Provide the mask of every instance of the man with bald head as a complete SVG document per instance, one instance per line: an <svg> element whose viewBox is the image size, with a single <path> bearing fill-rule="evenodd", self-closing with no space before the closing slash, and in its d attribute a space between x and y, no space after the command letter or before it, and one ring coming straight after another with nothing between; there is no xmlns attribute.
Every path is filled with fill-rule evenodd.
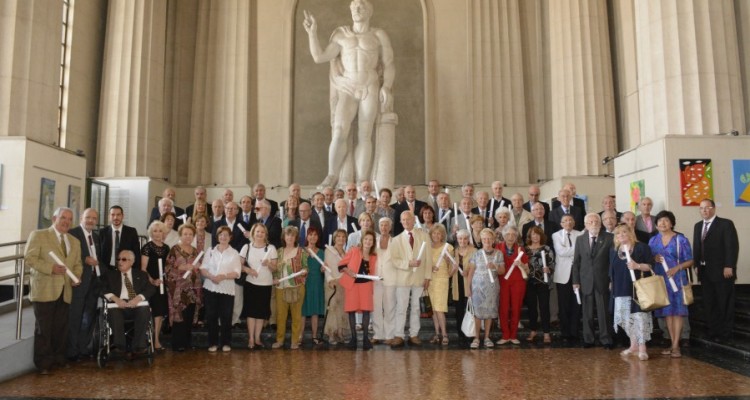
<svg viewBox="0 0 750 400"><path fill-rule="evenodd" d="M289 187L288 189L289 193L289 197L293 197L297 199L299 204L304 203L302 202L307 203L309 204L309 200L302 198L301 193L301 186L297 183L292 183ZM282 208L286 209L286 199L279 204Z"/></svg>
<svg viewBox="0 0 750 400"><path fill-rule="evenodd" d="M559 225L564 215L569 215L573 216L575 223L575 229L581 231L584 229L584 210L574 205L572 194L568 189L563 188L558 193L557 197L560 202L560 206L552 210L549 219Z"/></svg>
<svg viewBox="0 0 750 400"><path fill-rule="evenodd" d="M433 179L428 182L427 189L428 193L423 199L424 202L429 205L436 211L438 207L437 197L440 192L440 185L439 180Z"/></svg>
<svg viewBox="0 0 750 400"><path fill-rule="evenodd" d="M602 211L599 212L599 216L603 218L603 213L607 211L611 211L615 213L616 221L619 221L622 215L622 213L616 210L616 201L614 196L608 195L602 199Z"/></svg>
<svg viewBox="0 0 750 400"><path fill-rule="evenodd" d="M426 203L416 198L416 191L414 187L410 185L404 187L404 196L405 198L403 203L394 208L395 217L397 221L394 225L394 236L396 236L402 232L404 228L401 224L400 214L406 211L411 211L415 216L419 215L421 208L425 206Z"/></svg>
<svg viewBox="0 0 750 400"><path fill-rule="evenodd" d="M503 192L504 186L502 182L498 181L494 181L491 185L490 208L490 219L494 220L494 215L498 208L503 207L507 207L510 202L508 198L503 197Z"/></svg>
<svg viewBox="0 0 750 400"><path fill-rule="evenodd" d="M254 200L256 203L260 200L266 200L270 207L270 215L276 216L278 212L278 207L279 207L277 202L266 197L266 186L262 183L258 183L254 185L253 190Z"/></svg>
<svg viewBox="0 0 750 400"><path fill-rule="evenodd" d="M563 185L562 189L568 190L571 194L572 198L572 202L575 207L579 208L584 211L584 215L586 212L586 208L584 200L577 196L577 190L575 184L571 182L568 182ZM551 200L551 207L554 211L554 209L560 206L560 201L556 197Z"/></svg>
<svg viewBox="0 0 750 400"><path fill-rule="evenodd" d="M185 208L185 212L188 216L192 217L194 213L195 202L202 201L207 202L207 189L203 186L196 186L194 190L194 202L189 205ZM213 216L212 208L208 206L206 211L209 219Z"/></svg>
<svg viewBox="0 0 750 400"><path fill-rule="evenodd" d="M234 194L232 190L228 188L223 192L222 199L225 206L230 202L233 202L234 198Z"/></svg>
<svg viewBox="0 0 750 400"><path fill-rule="evenodd" d="M326 223L325 231L326 233L326 239L334 233L337 229L341 229L347 231L347 235L353 233L355 230L359 230L358 219L347 215L347 201L343 199L337 199L334 204L335 217Z"/></svg>
<svg viewBox="0 0 750 400"><path fill-rule="evenodd" d="M484 227L494 227L494 214L491 213L490 206L490 197L488 192L484 191L480 191L476 193L475 200L478 206L472 208L471 212L482 217L484 221Z"/></svg>
<svg viewBox="0 0 750 400"><path fill-rule="evenodd" d="M181 208L175 206L175 202L176 194L175 189L171 187L166 187L162 194L162 198L156 206L152 208L148 224L149 224L155 220L159 220L161 216L166 212L171 212L175 214L175 218L185 214L185 211ZM162 207L162 199L169 199L171 203L168 207L166 206ZM176 225L182 221L178 218L175 222L174 229L177 229L178 225Z"/></svg>
<svg viewBox="0 0 750 400"><path fill-rule="evenodd" d="M355 183L348 183L345 187L347 214L348 216L356 218L364 211L364 201L358 196L358 192L357 187Z"/></svg>
<svg viewBox="0 0 750 400"><path fill-rule="evenodd" d="M545 218L548 219L551 211L549 204L540 200L541 191L539 186L535 184L531 184L528 189L528 201L523 204L523 208L531 213L531 207L537 202L541 203L545 211Z"/></svg>

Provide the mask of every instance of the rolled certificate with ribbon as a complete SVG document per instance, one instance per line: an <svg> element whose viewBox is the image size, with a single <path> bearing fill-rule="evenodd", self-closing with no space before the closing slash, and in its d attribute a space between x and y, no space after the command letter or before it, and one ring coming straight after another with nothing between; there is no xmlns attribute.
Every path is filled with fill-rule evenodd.
<svg viewBox="0 0 750 400"><path fill-rule="evenodd" d="M519 251L519 253L511 266L507 272L504 277L507 280L510 276L513 270L516 266L515 263L516 261L520 261L524 253L523 251ZM523 278L525 279L527 278L527 274L525 272L522 268L520 268Z"/></svg>
<svg viewBox="0 0 750 400"><path fill-rule="evenodd" d="M632 260L629 250L629 246L625 244L623 244L623 250L625 253L628 264L633 261ZM636 281L636 277L635 273L633 269L628 268L628 269L630 273L631 279L634 283Z"/></svg>
<svg viewBox="0 0 750 400"><path fill-rule="evenodd" d="M115 303L106 303L106 308L109 309L115 308L119 308L119 306ZM137 305L137 307L145 307L149 306L149 305L148 301L144 301L146 300L139 302Z"/></svg>
<svg viewBox="0 0 750 400"><path fill-rule="evenodd" d="M374 281L378 281L383 279L382 278L378 276L373 275L357 274L355 275L355 279L357 278L366 279Z"/></svg>
<svg viewBox="0 0 750 400"><path fill-rule="evenodd" d="M61 265L65 267L66 271L66 273L71 280L76 284L80 283L80 281L75 275L59 258L53 251L51 251L47 254L59 265Z"/></svg>
<svg viewBox="0 0 750 400"><path fill-rule="evenodd" d="M581 305L582 304L581 301L580 293L578 288L574 288L574 292L576 297L577 303L577 304Z"/></svg>
<svg viewBox="0 0 750 400"><path fill-rule="evenodd" d="M546 257L546 253L543 249L541 252L541 256L543 265L543 268L547 268ZM549 281L548 273L544 272L543 274L544 278L544 283L548 283Z"/></svg>
<svg viewBox="0 0 750 400"><path fill-rule="evenodd" d="M488 275L490 279L490 282L494 284L494 279L492 271L489 268L489 262L487 257L486 252L483 248L482 251L482 252L487 269Z"/></svg>
<svg viewBox="0 0 750 400"><path fill-rule="evenodd" d="M313 252L310 248L306 248L307 252L316 260L320 263L320 265L324 267L324 268L327 272L331 273L331 271L329 267L318 257L316 253Z"/></svg>
<svg viewBox="0 0 750 400"><path fill-rule="evenodd" d="M193 266L197 266L197 265L204 253L202 250L194 260L192 264ZM183 279L188 279L189 276L192 271L192 269L188 269L183 276Z"/></svg>
<svg viewBox="0 0 750 400"><path fill-rule="evenodd" d="M678 286L677 288L676 283L673 277L669 277L668 280L670 284L671 289L676 293L678 290ZM665 259L662 256L662 261L661 263L663 267L665 272L665 277L669 275L666 275L668 270L669 269Z"/></svg>
<svg viewBox="0 0 750 400"><path fill-rule="evenodd" d="M164 293L164 289L163 280L164 276L163 267L163 260L160 258L158 258L158 274L160 281L161 281L159 286L160 294L163 295Z"/></svg>
<svg viewBox="0 0 750 400"><path fill-rule="evenodd" d="M278 282L280 283L287 280L290 280L297 277L303 275L306 271L304 270L300 270L302 271L299 271L284 277L279 279Z"/></svg>

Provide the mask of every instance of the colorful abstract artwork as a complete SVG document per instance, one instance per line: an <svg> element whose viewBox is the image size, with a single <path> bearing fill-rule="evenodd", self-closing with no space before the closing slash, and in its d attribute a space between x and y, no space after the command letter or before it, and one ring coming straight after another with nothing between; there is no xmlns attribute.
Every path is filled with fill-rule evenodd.
<svg viewBox="0 0 750 400"><path fill-rule="evenodd" d="M698 206L701 200L708 198L713 198L713 175L711 159L679 159L680 173L680 191L683 206Z"/></svg>
<svg viewBox="0 0 750 400"><path fill-rule="evenodd" d="M638 204L642 198L646 196L645 191L645 180L639 180L630 183L630 212L637 213Z"/></svg>
<svg viewBox="0 0 750 400"><path fill-rule="evenodd" d="M750 160L732 160L733 172L734 202L734 206L742 206L746 207L750 206Z"/></svg>

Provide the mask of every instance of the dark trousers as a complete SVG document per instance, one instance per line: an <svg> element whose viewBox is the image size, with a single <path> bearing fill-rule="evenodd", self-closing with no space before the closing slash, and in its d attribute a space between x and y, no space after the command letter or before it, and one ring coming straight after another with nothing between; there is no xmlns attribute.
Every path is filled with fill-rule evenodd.
<svg viewBox="0 0 750 400"><path fill-rule="evenodd" d="M704 280L701 282L703 294L704 308L708 325L709 336L713 338L717 337L722 338L726 338L730 336L734 325L735 303L735 285L733 280L729 279L723 279L717 282L712 282L708 280Z"/></svg>
<svg viewBox="0 0 750 400"><path fill-rule="evenodd" d="M189 304L182 312L182 322L172 322L172 350L180 350L190 348L191 344L192 325L195 309L195 304Z"/></svg>
<svg viewBox="0 0 750 400"><path fill-rule="evenodd" d="M602 345L609 345L613 344L612 338L613 336L613 318L609 311L609 303L610 293L608 289L602 292L598 292L593 288L591 293L587 295L581 294L582 299L583 317L582 315L583 325L583 339L586 344L593 344L595 339L594 332L594 307L596 307L596 312L599 331L599 340Z"/></svg>
<svg viewBox="0 0 750 400"><path fill-rule="evenodd" d="M94 290L90 289L87 293L77 293L74 287L72 301L70 305L69 314L69 327L68 342L66 354L69 357L77 357L91 354L92 350L91 348L93 323L97 317L97 311L96 307L98 298Z"/></svg>
<svg viewBox="0 0 750 400"><path fill-rule="evenodd" d="M560 323L560 330L563 337L574 339L579 337L579 324L581 316L581 306L577 302L571 281L565 284L556 284L558 301L558 316Z"/></svg>
<svg viewBox="0 0 750 400"><path fill-rule="evenodd" d="M526 297L526 303L528 311L529 321L529 329L534 331L538 330L539 324L539 314L541 314L541 323L543 333L550 333L550 289L548 285L536 283L535 281L529 280L527 284Z"/></svg>
<svg viewBox="0 0 750 400"><path fill-rule="evenodd" d="M126 347L125 329L124 325L126 320L134 320L134 327L132 343L132 351L141 351L147 348L147 327L151 314L148 307L144 307L128 308L124 309L116 308L112 308L108 310L108 316L112 331L114 345L120 350L125 351Z"/></svg>
<svg viewBox="0 0 750 400"><path fill-rule="evenodd" d="M232 311L233 313L234 296L230 295L217 293L206 290L204 290L204 305L209 337L209 346L220 345L231 345ZM219 322L221 326L221 343L219 343Z"/></svg>
<svg viewBox="0 0 750 400"><path fill-rule="evenodd" d="M34 362L37 368L42 369L48 369L56 365L63 365L65 362L65 355L67 343L69 316L69 306L63 299L63 290L57 300L49 302L32 302L36 322L35 325L34 348Z"/></svg>

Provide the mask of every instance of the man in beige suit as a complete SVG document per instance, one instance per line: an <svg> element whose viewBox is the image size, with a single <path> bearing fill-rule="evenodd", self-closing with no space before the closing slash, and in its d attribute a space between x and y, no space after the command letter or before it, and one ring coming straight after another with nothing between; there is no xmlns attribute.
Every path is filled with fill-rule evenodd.
<svg viewBox="0 0 750 400"><path fill-rule="evenodd" d="M431 278L432 266L431 244L428 233L423 230L414 229L416 216L408 210L401 212L400 221L404 229L402 233L393 238L391 245L391 261L393 286L386 286L386 294L389 304L395 304L394 327L394 337L391 343L392 347L400 347L404 346L405 327L407 308L411 305L409 317L409 344L415 346L419 346L421 342L418 336L420 328L420 312L419 299L424 291L428 289ZM424 251L420 258L420 250L424 243Z"/></svg>
<svg viewBox="0 0 750 400"><path fill-rule="evenodd" d="M72 209L61 207L54 212L52 219L53 225L47 229L33 231L28 239L25 254L25 268L30 274L30 295L36 320L34 344L34 362L41 374L49 374L51 367L65 366L65 354L68 330L68 312L72 297L72 286L76 285L66 273L67 268L80 280L83 269L81 261L81 250L79 240L68 233L73 219ZM54 253L65 265L60 265L51 258L50 252Z"/></svg>

